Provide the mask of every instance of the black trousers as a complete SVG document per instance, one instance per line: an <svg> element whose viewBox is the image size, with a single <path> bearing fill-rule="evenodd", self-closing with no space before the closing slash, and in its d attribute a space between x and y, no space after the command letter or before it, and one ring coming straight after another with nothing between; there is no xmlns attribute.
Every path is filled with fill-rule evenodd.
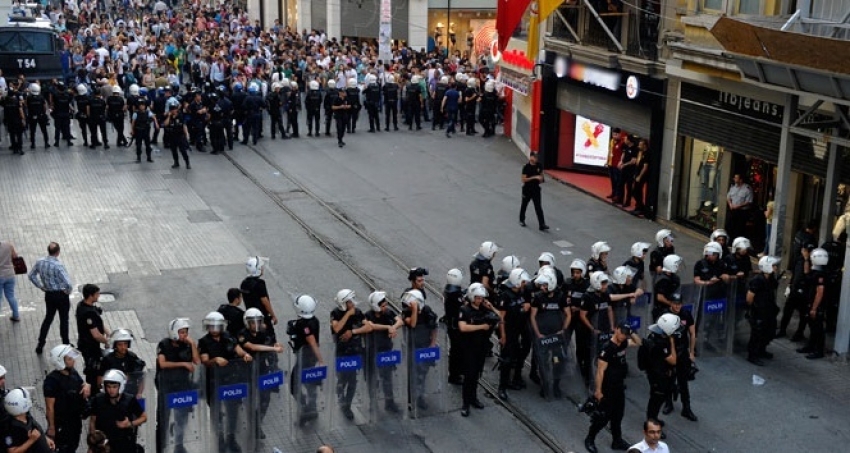
<svg viewBox="0 0 850 453"><path fill-rule="evenodd" d="M750 321L750 326L751 330L748 345L748 353L750 358L754 358L765 352L768 345L774 337L776 330L776 322L775 317L765 316L756 314L751 316Z"/></svg>
<svg viewBox="0 0 850 453"><path fill-rule="evenodd" d="M360 106L352 106L348 114L349 128L349 132L355 132L358 119L359 119Z"/></svg>
<svg viewBox="0 0 850 453"><path fill-rule="evenodd" d="M59 143L60 137L70 143L71 141L70 120L70 116L62 116L57 114L54 119L55 123L54 126L54 143Z"/></svg>
<svg viewBox="0 0 850 453"><path fill-rule="evenodd" d="M664 403L672 393L672 385L674 381L672 376L648 376L648 380L650 385L650 394L647 406L646 415L647 419L651 418L658 419L659 412Z"/></svg>
<svg viewBox="0 0 850 453"><path fill-rule="evenodd" d="M7 123L7 128L10 138L10 148L14 151L22 151L23 147L23 136L26 126L20 125L9 126Z"/></svg>
<svg viewBox="0 0 850 453"><path fill-rule="evenodd" d="M101 371L101 365L103 357L103 353L101 349L93 349L91 350L82 350L80 351L83 357L85 363L84 368L85 381L93 388L97 388L97 381Z"/></svg>
<svg viewBox="0 0 850 453"><path fill-rule="evenodd" d="M441 129L444 127L445 117L442 111L442 106L437 104L435 100L432 110L433 110L433 114L432 131L438 127Z"/></svg>
<svg viewBox="0 0 850 453"><path fill-rule="evenodd" d="M357 390L357 371L342 371L337 373L337 382L336 387L338 402L342 407L350 407Z"/></svg>
<svg viewBox="0 0 850 453"><path fill-rule="evenodd" d="M110 121L114 128L116 132L116 145L121 146L126 145L126 138L124 135L125 120L124 122L123 116L121 119L117 119ZM57 122L58 125L58 119ZM57 135L58 138L58 132Z"/></svg>
<svg viewBox="0 0 850 453"><path fill-rule="evenodd" d="M136 153L137 159L141 157L142 151L142 146L144 143L147 158L151 158L151 154L152 150L150 136L150 129L138 129L134 131L134 135L136 147Z"/></svg>
<svg viewBox="0 0 850 453"><path fill-rule="evenodd" d="M810 336L807 347L812 350L812 352L819 354L824 354L825 350L825 312L821 307L816 313L815 317L809 317Z"/></svg>
<svg viewBox="0 0 850 453"><path fill-rule="evenodd" d="M41 326L38 342L38 346L43 347L44 345L52 323L57 313L59 314L60 330L60 337L63 344L70 344L69 335L69 318L70 304L69 295L62 291L47 291L45 294L45 300L47 312Z"/></svg>
<svg viewBox="0 0 850 453"><path fill-rule="evenodd" d="M316 108L317 109L307 109L307 117L308 133L312 134L314 130L317 136L320 132L320 109Z"/></svg>
<svg viewBox="0 0 850 453"><path fill-rule="evenodd" d="M369 125L370 131L379 131L380 127L379 108L377 104L368 104L366 108L367 108L367 112L369 121Z"/></svg>
<svg viewBox="0 0 850 453"><path fill-rule="evenodd" d="M226 143L226 139L222 123L214 123L210 125L210 141L212 148L214 152L223 152L225 148Z"/></svg>
<svg viewBox="0 0 850 453"><path fill-rule="evenodd" d="M803 336L808 321L807 304L804 296L796 291L792 291L786 299L783 309L782 317L780 322L779 331L783 333L786 331L795 311L799 314L799 322L794 335L799 337Z"/></svg>
<svg viewBox="0 0 850 453"><path fill-rule="evenodd" d="M338 143L341 144L343 143L343 139L346 131L347 125L347 119L344 117L336 117L336 127Z"/></svg>
<svg viewBox="0 0 850 453"><path fill-rule="evenodd" d="M537 216L538 223L541 227L545 225L544 212L543 214L541 194L542 192L539 188L530 190L524 188L523 192L519 218L520 222L525 222L526 212L529 202L533 202L536 216Z"/></svg>
<svg viewBox="0 0 850 453"><path fill-rule="evenodd" d="M398 101L386 101L384 107L386 121L385 119L385 123L386 125L385 130L389 131L390 122L391 118L394 129L398 129Z"/></svg>
<svg viewBox="0 0 850 453"><path fill-rule="evenodd" d="M681 399L683 408L690 408L689 378L690 370L692 363L686 353L677 353L677 364L675 368L674 375L673 387L667 398L668 403L672 405L673 391L677 391Z"/></svg>
<svg viewBox="0 0 850 453"><path fill-rule="evenodd" d="M614 390L610 389L603 389L603 398L599 404L599 411L594 415L588 435L591 440L595 439L596 435L610 422L611 433L614 440L622 439L622 432L621 425L624 414L625 406L625 394L621 384L619 389Z"/></svg>
<svg viewBox="0 0 850 453"><path fill-rule="evenodd" d="M468 342L464 346L464 379L462 389L462 398L464 406L471 404L477 399L477 391L479 378L483 370L484 363L486 358L486 350L484 346L474 344L474 342Z"/></svg>
<svg viewBox="0 0 850 453"><path fill-rule="evenodd" d="M89 128L88 123L88 119L78 119L78 125L81 131L83 138L84 146L88 146L88 130Z"/></svg>
<svg viewBox="0 0 850 453"><path fill-rule="evenodd" d="M331 128L331 124L333 119L333 115L332 110L328 109L325 109L325 135L330 135Z"/></svg>
<svg viewBox="0 0 850 453"><path fill-rule="evenodd" d="M282 138L287 138L286 129L283 123L282 115L278 114L279 115L270 115L270 130L272 139L276 138L276 133L279 132Z"/></svg>
<svg viewBox="0 0 850 453"><path fill-rule="evenodd" d="M108 140L106 128L106 119L101 119L99 120L90 118L89 124L89 128L91 136L91 141L90 145L101 144L108 145ZM98 131L100 131L100 142L98 139Z"/></svg>
<svg viewBox="0 0 850 453"><path fill-rule="evenodd" d="M409 129L412 129L414 124L416 125L417 129L421 128L421 105L417 102L408 101L408 123Z"/></svg>
<svg viewBox="0 0 850 453"><path fill-rule="evenodd" d="M463 348L461 334L457 327L451 328L448 329L449 345L449 352L448 373L449 379L455 380L460 379L464 373L463 362L464 358L462 348Z"/></svg>
<svg viewBox="0 0 850 453"><path fill-rule="evenodd" d="M189 165L189 159L187 149L188 151L189 146L185 136L181 134L180 136L176 137L165 137L164 139L169 142L169 146L171 150L173 159L175 165L179 165L178 149L186 164ZM215 148L215 141L213 144Z"/></svg>
<svg viewBox="0 0 850 453"><path fill-rule="evenodd" d="M511 371L522 369L524 358L520 356L522 352L521 335L522 328L518 326L514 327L506 326L505 333L506 338L505 345L501 347L500 361L499 365L500 369L499 389L504 389L511 383ZM519 375L519 371L516 371L515 376Z"/></svg>
<svg viewBox="0 0 850 453"><path fill-rule="evenodd" d="M300 136L299 131L298 115L297 111L295 112L288 112L288 125L292 130L292 138L296 138Z"/></svg>
<svg viewBox="0 0 850 453"><path fill-rule="evenodd" d="M57 417L56 421L55 436L56 453L75 453L79 446L82 430L82 420L78 417Z"/></svg>
<svg viewBox="0 0 850 453"><path fill-rule="evenodd" d="M36 128L39 127L42 133L44 140L45 145L49 144L47 125L49 124L49 120L48 115L44 114L34 118L30 118L29 122L29 126L31 146L35 146L35 136Z"/></svg>

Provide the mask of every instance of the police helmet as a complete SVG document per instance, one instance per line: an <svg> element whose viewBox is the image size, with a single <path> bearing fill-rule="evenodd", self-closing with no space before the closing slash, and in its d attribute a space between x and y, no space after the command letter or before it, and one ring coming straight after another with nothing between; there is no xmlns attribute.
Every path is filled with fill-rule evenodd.
<svg viewBox="0 0 850 453"><path fill-rule="evenodd" d="M683 258L678 255L672 254L667 256L663 260L662 267L662 271L671 273L676 274L684 262Z"/></svg>
<svg viewBox="0 0 850 453"><path fill-rule="evenodd" d="M259 88L258 84L254 83L252 83L249 85L248 92L253 94L258 92L259 90Z"/></svg>
<svg viewBox="0 0 850 453"><path fill-rule="evenodd" d="M291 81L290 84L290 88L295 91L297 91L299 86L298 87L298 83L295 81Z"/></svg>
<svg viewBox="0 0 850 453"><path fill-rule="evenodd" d="M425 300L423 295L421 291L416 289L412 289L404 293L401 300L403 305L408 305L411 303L416 302L419 306L420 311L425 305Z"/></svg>
<svg viewBox="0 0 850 453"><path fill-rule="evenodd" d="M319 90L320 86L318 81L312 80L309 84L309 89L315 91L315 90Z"/></svg>
<svg viewBox="0 0 850 453"><path fill-rule="evenodd" d="M328 80L327 84L328 88L333 89L337 88L336 87L336 81L331 79L332 80Z"/></svg>
<svg viewBox="0 0 850 453"><path fill-rule="evenodd" d="M136 84L132 84L129 89L130 94L134 96L139 95L140 91L140 87Z"/></svg>
<svg viewBox="0 0 850 453"><path fill-rule="evenodd" d="M366 77L366 83L369 84L373 84L377 82L377 77L373 74L368 74Z"/></svg>
<svg viewBox="0 0 850 453"><path fill-rule="evenodd" d="M773 273L773 266L778 266L781 260L779 257L773 256L763 256L758 263L759 268L762 273L767 275ZM827 256L827 262L828 260L828 254Z"/></svg>
<svg viewBox="0 0 850 453"><path fill-rule="evenodd" d="M447 272L447 284L455 286L461 286L463 279L463 274L461 270L457 268L453 268Z"/></svg>
<svg viewBox="0 0 850 453"><path fill-rule="evenodd" d="M491 80L489 80L485 83L484 88L486 92L491 93L495 91L495 81Z"/></svg>
<svg viewBox="0 0 850 453"><path fill-rule="evenodd" d="M593 290L597 291L601 291L603 284L609 282L609 276L605 272L601 271L596 271L591 274L590 279L590 285Z"/></svg>
<svg viewBox="0 0 850 453"><path fill-rule="evenodd" d="M212 311L206 315L203 321L204 328L209 332L219 332L223 331L227 324L226 320L222 314L216 311Z"/></svg>
<svg viewBox="0 0 850 453"><path fill-rule="evenodd" d="M392 74L391 74L387 76L387 83L395 83L395 76Z"/></svg>
<svg viewBox="0 0 850 453"><path fill-rule="evenodd" d="M267 258L256 256L252 256L247 259L246 264L246 269L248 276L253 277L257 277L261 276L264 270L267 260Z"/></svg>
<svg viewBox="0 0 850 453"><path fill-rule="evenodd" d="M347 81L347 87L349 88L353 88L357 87L357 79L355 78L349 78Z"/></svg>
<svg viewBox="0 0 850 453"><path fill-rule="evenodd" d="M415 85L420 83L420 76L416 75L413 75L410 80L411 84L413 84Z"/></svg>
<svg viewBox="0 0 850 453"><path fill-rule="evenodd" d="M812 266L826 266L829 260L829 254L825 249L821 248L817 248L811 251L810 258Z"/></svg>
<svg viewBox="0 0 850 453"><path fill-rule="evenodd" d="M728 243L728 240L729 236L725 229L715 229L710 236L710 240L716 242L720 238L724 238L725 243Z"/></svg>
<svg viewBox="0 0 850 453"><path fill-rule="evenodd" d="M441 77L439 83L442 84L448 84L449 82L449 77L444 75L444 76Z"/></svg>
<svg viewBox="0 0 850 453"><path fill-rule="evenodd" d="M30 392L22 388L15 388L6 395L3 400L4 409L10 416L15 417L28 413L32 407L32 398Z"/></svg>
<svg viewBox="0 0 850 453"><path fill-rule="evenodd" d="M104 374L103 378L102 391L106 394L106 389L107 383L117 384L119 385L118 392L119 395L123 393L127 382L127 379L125 373L119 370L115 369L110 369Z"/></svg>
<svg viewBox="0 0 850 453"><path fill-rule="evenodd" d="M545 284L547 292L555 289L556 283L556 279L551 275L547 273L541 273L535 278L534 283L542 289Z"/></svg>
<svg viewBox="0 0 850 453"><path fill-rule="evenodd" d="M520 268L516 268L511 271L507 280L506 285L511 288L516 288L522 286L523 282L527 282L531 280L530 276L524 269Z"/></svg>
<svg viewBox="0 0 850 453"><path fill-rule="evenodd" d="M611 249L607 242L602 241L598 241L591 246L591 255L592 259L598 260L603 253L610 252Z"/></svg>
<svg viewBox="0 0 850 453"><path fill-rule="evenodd" d="M614 271L611 276L614 284L623 285L627 284L629 278L633 278L636 274L636 270L630 266L618 266Z"/></svg>
<svg viewBox="0 0 850 453"><path fill-rule="evenodd" d="M238 92L243 90L243 84L240 82L236 82L233 87L235 89L233 90Z"/></svg>
<svg viewBox="0 0 850 453"><path fill-rule="evenodd" d="M371 307L375 312L380 311L381 305L386 299L386 292L382 291L375 291L368 296L368 300Z"/></svg>
<svg viewBox="0 0 850 453"><path fill-rule="evenodd" d="M112 94L120 94L121 92L121 91L120 87L116 86L115 85L112 89Z"/></svg>
<svg viewBox="0 0 850 453"><path fill-rule="evenodd" d="M303 294L296 297L293 304L297 314L300 318L309 319L313 318L317 305L316 299L309 295Z"/></svg>
<svg viewBox="0 0 850 453"><path fill-rule="evenodd" d="M491 260L499 250L499 248L497 244L491 241L485 241L480 245L479 249L478 254L488 260Z"/></svg>
<svg viewBox="0 0 850 453"><path fill-rule="evenodd" d="M721 244L714 241L712 241L707 243L704 247L703 251L703 255L706 256L713 254L720 256L723 252L723 248Z"/></svg>
<svg viewBox="0 0 850 453"><path fill-rule="evenodd" d="M170 340L178 341L180 330L190 328L190 322L189 318L176 318L169 323L169 327L168 331Z"/></svg>
<svg viewBox="0 0 850 453"><path fill-rule="evenodd" d="M631 256L634 257L640 258L644 257L650 246L650 244L645 242L635 242L631 247Z"/></svg>
<svg viewBox="0 0 850 453"><path fill-rule="evenodd" d="M75 360L81 357L81 353L72 346L68 344L63 344L55 347L50 351L49 357L49 361L56 370L63 370L67 368L64 358L69 357Z"/></svg>
<svg viewBox="0 0 850 453"><path fill-rule="evenodd" d="M543 252L538 258L538 262L541 263L546 263L554 267L556 263L554 254L550 252Z"/></svg>
<svg viewBox="0 0 850 453"><path fill-rule="evenodd" d="M513 255L509 255L502 259L501 266L501 271L507 273L511 272L514 269L519 268L521 264L519 258Z"/></svg>
<svg viewBox="0 0 850 453"><path fill-rule="evenodd" d="M347 302L351 301L355 307L359 304L355 297L356 295L354 290L348 289L343 289L337 292L335 299L338 307L342 310L347 310Z"/></svg>
<svg viewBox="0 0 850 453"><path fill-rule="evenodd" d="M30 83L29 89L30 93L34 95L39 95L41 90L41 86L36 83L32 83L31 85Z"/></svg>
<svg viewBox="0 0 850 453"><path fill-rule="evenodd" d="M256 325L258 330L262 325L264 320L264 316L260 310L256 308L250 308L246 310L243 316L243 321L246 328L249 329L252 327L252 324Z"/></svg>
<svg viewBox="0 0 850 453"><path fill-rule="evenodd" d="M76 90L79 95L85 95L88 93L88 89L86 85L81 83L77 85Z"/></svg>
<svg viewBox="0 0 850 453"><path fill-rule="evenodd" d="M114 330L110 336L110 344L112 348L116 348L116 343L123 342L127 342L128 349L131 345L131 344L134 337L131 331L123 328L119 328Z"/></svg>
<svg viewBox="0 0 850 453"><path fill-rule="evenodd" d="M656 233L655 238L656 242L659 247L664 247L664 240L667 239L673 240L674 239L672 230L668 229L661 229Z"/></svg>
<svg viewBox="0 0 850 453"><path fill-rule="evenodd" d="M581 271L582 278L586 275L587 271L587 266L585 261L577 258L578 259L574 259L570 265L570 270L576 269Z"/></svg>
<svg viewBox="0 0 850 453"><path fill-rule="evenodd" d="M666 335L669 336L676 332L676 331L681 325L681 321L680 317L672 313L668 313L661 315L655 325L659 329Z"/></svg>
<svg viewBox="0 0 850 453"><path fill-rule="evenodd" d="M469 301L473 301L476 297L480 297L485 298L488 296L488 292L486 288L483 284L479 283L474 283L470 285L467 291L466 297Z"/></svg>
<svg viewBox="0 0 850 453"><path fill-rule="evenodd" d="M743 237L738 237L733 240L732 245L733 249L737 251L742 250L740 249L749 250L751 247L751 242L747 238Z"/></svg>

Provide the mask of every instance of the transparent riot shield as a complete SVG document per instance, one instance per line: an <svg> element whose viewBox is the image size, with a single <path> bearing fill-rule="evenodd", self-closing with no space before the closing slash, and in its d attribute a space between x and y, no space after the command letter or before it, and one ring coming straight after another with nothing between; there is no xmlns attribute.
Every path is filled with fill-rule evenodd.
<svg viewBox="0 0 850 453"><path fill-rule="evenodd" d="M270 451L274 445L282 445L284 441L291 436L292 424L286 377L289 372L289 355L275 352L254 352L252 387L251 400L256 422L252 429L251 435L255 437L254 444L258 451Z"/></svg>
<svg viewBox="0 0 850 453"><path fill-rule="evenodd" d="M404 361L407 353L404 342L404 336L399 333L391 338L386 331L376 331L371 334L371 338L366 371L369 388L372 416L372 420L380 420L386 417L398 417L401 413L406 396L407 380L407 368Z"/></svg>
<svg viewBox="0 0 850 453"><path fill-rule="evenodd" d="M731 312L728 314L729 324L728 332L729 340L727 347L727 355L733 354L736 345L746 345L749 338L749 324L746 318L748 307L746 303L747 280L743 279L736 279L729 284L729 294L728 298Z"/></svg>
<svg viewBox="0 0 850 453"><path fill-rule="evenodd" d="M572 374L570 370L575 370L575 360L572 356L572 351L569 345L569 340L563 332L537 338L533 345L534 352L537 360L542 396L547 400L560 399L563 395L562 381Z"/></svg>
<svg viewBox="0 0 850 453"><path fill-rule="evenodd" d="M335 391L334 408L330 411L330 421L332 429L355 425L369 424L371 417L371 407L369 387L366 377L366 368L368 364L368 351L370 347L370 335L355 337L350 341L359 341L355 344L337 344L335 359L331 368L331 381Z"/></svg>
<svg viewBox="0 0 850 453"><path fill-rule="evenodd" d="M191 365L192 371L186 368L158 370L155 384L158 392L156 418L157 453L166 453L204 452L208 450L207 443L209 429L207 424L210 418L206 415L206 406L199 404L205 400L205 366ZM149 423L152 412L148 409Z"/></svg>
<svg viewBox="0 0 850 453"><path fill-rule="evenodd" d="M641 338L645 337L647 327L654 322L651 315L653 302L652 293L646 292L640 296L636 298L635 303L629 306L629 312L626 319L633 331L638 333Z"/></svg>
<svg viewBox="0 0 850 453"><path fill-rule="evenodd" d="M407 347L408 405L409 417L418 418L441 414L447 412L446 393L446 363L448 359L447 352L444 348L447 344L447 335L443 324L439 324L435 329L405 329L405 343Z"/></svg>
<svg viewBox="0 0 850 453"><path fill-rule="evenodd" d="M733 337L728 333L732 326L734 318L728 317L733 314L735 301L729 301L729 287L721 282L714 285L700 287L700 294L694 314L697 333L697 350L702 357L723 356L732 353Z"/></svg>
<svg viewBox="0 0 850 453"><path fill-rule="evenodd" d="M329 379L329 369L328 364L335 364L334 355L330 340L324 340L321 346L317 345L318 355L310 345L305 345L296 351L290 381L290 391L294 399L290 404L291 412L291 418L295 428L294 434L297 438L309 433L329 431L327 424L328 401L327 390L333 383Z"/></svg>
<svg viewBox="0 0 850 453"><path fill-rule="evenodd" d="M252 428L257 425L254 417L255 412L251 406L252 401L250 397L251 383L251 365L238 358L230 361L227 365L213 367L209 370L212 387L209 392L211 429L216 433L216 438L211 440L218 449L218 453L234 453L255 451L254 446L254 439Z"/></svg>
<svg viewBox="0 0 850 453"><path fill-rule="evenodd" d="M136 442L143 447L152 449L154 445L148 445L149 442L155 442L155 437L154 432L155 428L152 417L156 410L157 405L155 399L149 402L147 395L153 396L153 389L148 381L146 371L142 371L126 373L127 381L124 388L124 393L132 395L136 398L142 408L148 415L148 422L136 428Z"/></svg>

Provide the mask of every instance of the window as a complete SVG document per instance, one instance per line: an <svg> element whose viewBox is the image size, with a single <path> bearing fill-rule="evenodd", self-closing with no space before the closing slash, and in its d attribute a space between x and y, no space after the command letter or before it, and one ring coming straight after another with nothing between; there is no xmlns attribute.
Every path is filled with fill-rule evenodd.
<svg viewBox="0 0 850 453"><path fill-rule="evenodd" d="M22 31L9 31L5 32L0 32L0 52L7 53L45 53L49 54L54 52L53 44L53 37L52 33L45 33Z"/></svg>
<svg viewBox="0 0 850 453"><path fill-rule="evenodd" d="M702 9L704 10L717 11L721 11L725 10L724 5L724 0L702 0Z"/></svg>
<svg viewBox="0 0 850 453"><path fill-rule="evenodd" d="M738 9L738 14L743 15L758 15L762 14L761 5L761 0L739 0Z"/></svg>

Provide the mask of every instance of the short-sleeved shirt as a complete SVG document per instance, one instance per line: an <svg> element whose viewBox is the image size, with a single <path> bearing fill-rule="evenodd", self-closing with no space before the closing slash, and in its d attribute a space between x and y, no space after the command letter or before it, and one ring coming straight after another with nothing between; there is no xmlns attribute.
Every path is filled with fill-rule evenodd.
<svg viewBox="0 0 850 453"><path fill-rule="evenodd" d="M388 308L385 312L371 310L365 314L366 319L370 322L377 325L392 326L396 323L398 316L393 310ZM380 351L388 351L393 349L393 340L389 337L389 333L385 331L374 331L371 335L375 346L375 350Z"/></svg>
<svg viewBox="0 0 850 453"><path fill-rule="evenodd" d="M688 355L690 344L690 332L689 328L695 324L694 318L690 310L681 309L678 313L674 313L670 310L667 310L666 313L672 313L680 318L680 325L672 335L676 346L678 356L677 359L677 365L679 364L679 360L683 359L682 353Z"/></svg>
<svg viewBox="0 0 850 453"><path fill-rule="evenodd" d="M529 162L524 165L522 169L522 175L528 178L539 176L543 174L543 169L542 164L538 163L536 164L532 164ZM539 190L540 186L540 181L536 179L528 181L524 183L523 188L524 191L534 191Z"/></svg>
<svg viewBox="0 0 850 453"><path fill-rule="evenodd" d="M145 370L146 363L132 351L127 351L129 352L122 357L120 357L114 352L104 356L100 372L101 376L107 371L111 369L117 369L127 374L141 372Z"/></svg>
<svg viewBox="0 0 850 453"><path fill-rule="evenodd" d="M116 423L121 420L127 419L131 421L140 417L144 412L139 402L134 396L127 393L122 393L117 403L113 404L107 394L102 392L96 395L91 402L92 415L96 416L95 428L104 432L109 440L109 445L117 451L130 451L125 448L135 447L136 432L134 428L117 428Z"/></svg>
<svg viewBox="0 0 850 453"><path fill-rule="evenodd" d="M460 317L459 321L472 325L481 325L486 323L484 319L488 311L482 304L477 309L471 304L467 304L460 309ZM490 334L490 330L477 330L472 332L462 333L464 340L462 343L467 347L482 347L485 343L489 343Z"/></svg>
<svg viewBox="0 0 850 453"><path fill-rule="evenodd" d="M264 306L261 300L263 298L268 298L269 294L267 289L266 282L262 279L258 277L246 277L239 287L243 294L243 299L246 309L255 308L261 311L266 318L270 315Z"/></svg>
<svg viewBox="0 0 850 453"><path fill-rule="evenodd" d="M361 310L355 308L354 312L347 320L343 327L335 333L335 338L337 349L337 353L354 354L361 353L363 348L361 335L354 335L353 332L351 338L347 341L343 342L340 338L346 331L352 331L355 329L361 327L365 324L365 317ZM337 308L331 312L330 317L331 321L340 321L345 315L347 311Z"/></svg>
<svg viewBox="0 0 850 453"><path fill-rule="evenodd" d="M54 409L56 415L55 419L58 423L67 418L75 418L79 419L85 406L86 402L80 393L85 382L76 369L71 368L67 375L58 370L52 371L45 379L43 385L43 391L45 398L55 398Z"/></svg>
<svg viewBox="0 0 850 453"><path fill-rule="evenodd" d="M526 301L522 291L516 292L509 288L503 287L499 294L499 296L494 304L495 308L501 312L505 312L505 319L506 327L516 327L524 321L522 306Z"/></svg>
<svg viewBox="0 0 850 453"><path fill-rule="evenodd" d="M608 269L606 264L599 260L593 259L589 259L587 262L587 271L586 275L590 276L593 272L600 271L607 272Z"/></svg>
<svg viewBox="0 0 850 453"><path fill-rule="evenodd" d="M29 440L29 432L34 429L38 430L42 434L39 438L27 451L27 453L54 453L48 446L46 433L39 423L34 420L32 416L28 414L26 424L15 418L10 419L4 438L2 440L5 448L21 446Z"/></svg>
<svg viewBox="0 0 850 453"><path fill-rule="evenodd" d="M78 341L78 346L81 352L89 354L100 350L100 344L92 335L90 331L93 327L103 334L105 330L103 321L100 315L101 309L92 305L80 303L77 308L75 313L79 338Z"/></svg>
<svg viewBox="0 0 850 453"><path fill-rule="evenodd" d="M348 106L352 105L351 101L347 98L340 97L334 98L333 105L335 107L340 107L348 105ZM333 112L336 119L341 119L345 118L349 110L342 108L339 109L334 109Z"/></svg>
<svg viewBox="0 0 850 453"><path fill-rule="evenodd" d="M610 393L624 393L624 380L628 372L628 367L625 352L628 346L628 341L623 341L619 345L609 340L603 346L597 358L608 363L603 377L602 388L603 394Z"/></svg>
<svg viewBox="0 0 850 453"><path fill-rule="evenodd" d="M642 282L644 278L645 267L645 263L643 260L633 257L622 264L625 266L627 266L635 270L635 274L632 280L634 286L636 287L640 286L640 282Z"/></svg>
<svg viewBox="0 0 850 453"><path fill-rule="evenodd" d="M659 267L663 267L663 261L665 257L675 253L675 247L656 247L650 254L650 272L652 275L656 275L656 269Z"/></svg>
<svg viewBox="0 0 850 453"><path fill-rule="evenodd" d="M420 309L417 318L417 323L413 330L413 340L415 348L419 348L428 347L431 342L431 334L438 326L438 317L428 305ZM407 305L403 310L402 316L405 322L412 317L412 309Z"/></svg>
<svg viewBox="0 0 850 453"><path fill-rule="evenodd" d="M491 286L495 284L495 273L492 264L489 260L476 258L469 264L470 274L470 283L481 283L484 277L488 277Z"/></svg>
<svg viewBox="0 0 850 453"><path fill-rule="evenodd" d="M635 144L628 145L624 143L622 147L622 155L621 160L625 163L637 158L637 150ZM623 168L623 172L634 172L636 169L636 165L628 165Z"/></svg>
<svg viewBox="0 0 850 453"><path fill-rule="evenodd" d="M536 314L535 321L541 334L546 335L550 335L562 330L565 317L564 310L570 306L564 293L556 289L557 290L545 293L541 291L536 293L532 299L531 303L531 307L536 310Z"/></svg>
<svg viewBox="0 0 850 453"><path fill-rule="evenodd" d="M592 291L584 294L582 301L581 310L588 312L587 316L592 325L602 333L610 332L612 329L608 315L608 311L611 303L610 298L610 294L606 292Z"/></svg>
<svg viewBox="0 0 850 453"><path fill-rule="evenodd" d="M778 311L776 304L776 293L777 281L774 279L769 279L762 274L757 274L754 278L750 280L748 287L750 292L754 293L754 299L752 305L753 313L757 318L775 316Z"/></svg>
<svg viewBox="0 0 850 453"><path fill-rule="evenodd" d="M312 318L299 318L291 323L290 337L294 344L293 348L296 352L300 351L303 346L307 344L307 339L312 336L318 345L319 344L320 324L318 320L314 317Z"/></svg>
<svg viewBox="0 0 850 453"><path fill-rule="evenodd" d="M222 314L227 322L227 332L235 338L244 327L244 315L245 311L238 307L230 304L222 304L217 311Z"/></svg>
<svg viewBox="0 0 850 453"><path fill-rule="evenodd" d="M745 184L741 184L740 186L736 185L732 185L729 190L727 195L727 199L734 205L748 204L752 203L753 199L753 195L752 190L749 185Z"/></svg>
<svg viewBox="0 0 850 453"><path fill-rule="evenodd" d="M650 378L657 377L669 376L672 366L666 362L666 358L670 356L673 352L670 343L669 339L654 333L651 333L648 338L650 339L651 345L649 353L649 362L647 372Z"/></svg>
<svg viewBox="0 0 850 453"><path fill-rule="evenodd" d="M217 342L211 335L207 334L198 341L198 350L199 354L207 354L210 359L221 357L227 360L231 360L237 357L236 349L237 341L226 332L222 332Z"/></svg>
<svg viewBox="0 0 850 453"><path fill-rule="evenodd" d="M578 280L570 279L564 284L564 290L567 297L567 301L570 306L576 309L580 309L583 297L589 287L589 281L585 277Z"/></svg>
<svg viewBox="0 0 850 453"><path fill-rule="evenodd" d="M710 281L713 277L719 278L728 272L722 258L712 263L706 259L702 259L695 264L694 269L694 276L705 282ZM721 281L709 286L705 286L705 298L708 299L720 298L725 296L726 290L725 283Z"/></svg>
<svg viewBox="0 0 850 453"><path fill-rule="evenodd" d="M189 343L171 340L170 338L165 338L158 343L157 348L157 356L162 355L166 362L175 362L190 363L193 361L192 348ZM174 390L185 389L191 388L191 375L187 369L170 369L164 370L159 368L159 362L157 359L156 372L156 377L158 384L160 379L165 378L169 380L169 387Z"/></svg>
<svg viewBox="0 0 850 453"><path fill-rule="evenodd" d="M654 285L654 298L656 302L659 295L663 295L669 302L672 296L679 291L681 284L680 277L675 274L662 273L659 276Z"/></svg>
<svg viewBox="0 0 850 453"><path fill-rule="evenodd" d="M459 109L459 104L460 94L455 88L451 88L444 94L445 104L445 109L449 111L453 111Z"/></svg>

